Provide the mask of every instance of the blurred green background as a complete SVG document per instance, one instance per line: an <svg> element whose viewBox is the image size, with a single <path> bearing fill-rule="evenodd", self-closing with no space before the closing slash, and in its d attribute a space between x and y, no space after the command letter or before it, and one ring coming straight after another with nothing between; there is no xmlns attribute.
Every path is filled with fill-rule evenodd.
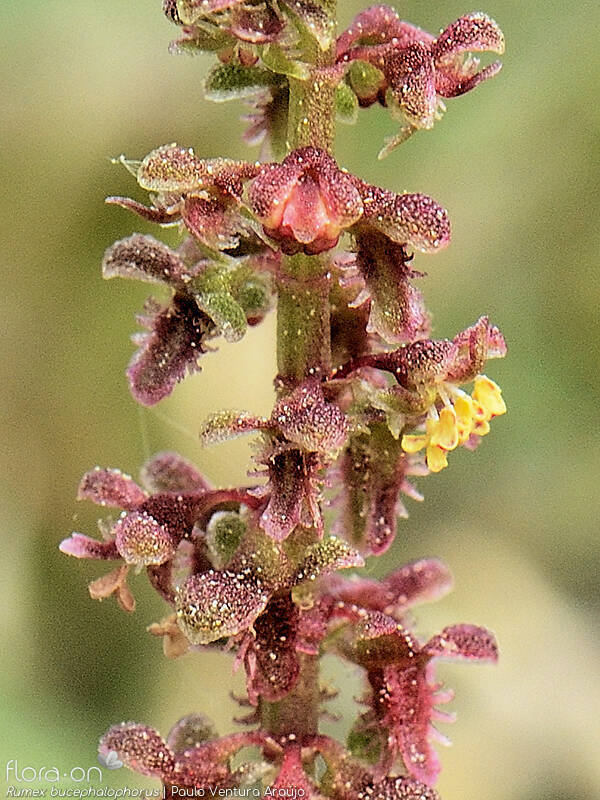
<svg viewBox="0 0 600 800"><path fill-rule="evenodd" d="M599 139L598 86L600 5L594 2L491 0L484 9L499 21L509 43L501 76L454 102L433 132L419 134L383 163L375 161L379 145L396 127L380 108L362 113L358 126L339 130L339 161L363 177L395 190L428 192L450 210L454 234L452 247L436 257L417 257L415 267L430 272L422 284L439 336L451 336L486 312L507 336L510 357L487 370L503 387L509 410L475 454L454 453L449 470L419 482L427 502L410 506L393 549L369 570L376 574L420 555L440 555L455 573L456 589L445 601L417 613L424 634L457 620L484 623L496 631L503 651L499 667L447 666L439 671L457 691L458 724L447 729L455 746L443 753L442 796L447 800L589 798L600 790L598 662L598 470ZM2 67L2 286L2 584L2 757L0 781L4 781L6 761L66 768L95 765L97 737L112 723L131 718L166 730L180 715L202 709L216 717L221 733L231 729L230 662L226 656L193 654L169 663L144 627L164 612L142 579L132 580L139 611L129 618L113 602L93 603L85 585L103 569L60 556L56 546L73 528L93 535L97 510L74 502L80 474L97 463L136 472L148 454L168 446L194 459L216 484L243 481L249 452L246 441L202 451L197 440L198 424L221 405L269 411L274 360L272 321L252 331L243 342L205 358L204 371L178 388L157 410L139 410L130 398L123 372L132 351L128 338L148 287L101 281L99 266L103 250L115 239L148 227L118 208L103 206L104 195L136 193L132 177L108 161L122 152L137 158L166 141L194 146L199 156L243 156L239 105L210 105L202 100L203 60L168 56L167 45L176 32L160 14L160 0L4 0L0 6ZM405 18L434 31L471 9L461 1L405 2L399 8ZM357 674L333 660L327 673L345 688L335 705L344 720L329 730L344 730L356 710ZM341 2L341 22L346 25L362 3ZM135 776L107 777L115 785L143 785Z"/></svg>

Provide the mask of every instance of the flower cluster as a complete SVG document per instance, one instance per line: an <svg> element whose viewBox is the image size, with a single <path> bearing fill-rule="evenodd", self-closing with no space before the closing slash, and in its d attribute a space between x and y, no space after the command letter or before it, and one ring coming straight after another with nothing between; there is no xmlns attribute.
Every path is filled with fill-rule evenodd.
<svg viewBox="0 0 600 800"><path fill-rule="evenodd" d="M162 781L166 795L260 785L275 797L292 789L316 800L439 800L433 787L441 767L431 741L441 737L432 723L451 718L437 707L452 698L434 679L437 660L497 661L494 634L474 624L455 624L426 640L416 634L411 608L446 594L453 581L445 564L426 558L394 570L380 581L358 575L368 556L384 554L394 541L399 518L408 516L403 498L424 499L412 481L447 467L447 454L461 446L472 451L506 408L498 385L484 373L488 360L506 355L502 332L485 317L449 339L435 339L413 261L416 254L434 254L450 244L449 213L428 195L377 188L338 164L332 153L334 115L351 122L360 108L379 101L407 123L386 151L418 129L431 127L447 98L462 94L498 72L498 62L480 70L469 52L503 52L504 39L496 23L480 12L463 16L436 37L400 19L394 10L381 4L363 11L337 39L334 0L163 0L163 11L182 33L172 49L211 52L218 58L205 81L206 96L218 101L240 97L253 105L247 140L267 139L259 161L198 157L191 148L168 143L136 162L120 157L149 198L148 205L122 196L107 200L161 226L176 226L182 237L174 249L147 235L133 234L108 248L102 264L104 278L124 277L158 285L164 299L147 301L127 374L134 400L151 406L169 395L219 336L234 343L278 305L278 393L270 416L224 409L205 420L199 438L205 446L243 433L255 436L254 466L247 485L214 489L193 464L173 452L161 452L142 467L139 484L119 470L96 468L83 476L78 498L120 510L119 517L99 522L101 539L75 532L60 544L61 551L76 558L118 562L114 570L90 583L90 594L98 600L113 595L127 612L135 609L127 577L142 570L168 607L167 617L149 627L170 658L207 647L231 651L245 674L248 731L219 737L205 715L193 714L179 721L165 741L155 729L131 721L112 727L100 742L101 755L115 754L129 768ZM328 652L362 669L366 693L345 747L319 732L319 722L329 695L318 683L318 662Z"/></svg>
<svg viewBox="0 0 600 800"><path fill-rule="evenodd" d="M402 439L402 449L408 453L414 453L426 448L427 465L432 472L437 472L447 466L447 453L460 445L476 446L477 438L486 435L489 431L489 421L495 416L506 413L506 407L499 388L492 380L482 375L475 378L472 397L456 389L454 397L450 399L440 412L433 405L425 423L425 434L404 435Z"/></svg>
<svg viewBox="0 0 600 800"><path fill-rule="evenodd" d="M433 721L452 721L453 717L435 708L453 697L435 681L434 668L438 659L496 662L497 648L493 635L484 628L466 624L450 626L426 642L421 642L408 626L407 613L414 605L443 595L452 587L450 572L437 560L418 561L394 571L382 582L363 578L343 579L332 571L339 566L356 566L338 554L321 573L320 583L313 587L312 605L299 608L283 594L262 603L268 610L261 614L245 599L236 607L238 634L233 630L210 630L197 619L203 614L213 614L213 622L238 602L240 587L227 582L227 573L204 572L204 580L186 581L178 603L188 617L184 624L198 645L228 636L238 643L238 659L246 665L250 702L273 701L288 694L298 682L300 658L328 651L350 660L365 671L369 689L364 701L369 709L358 719L350 739L350 752L343 755L340 746L324 737L306 736L297 740L275 741L259 731L218 738L204 716L195 715L179 722L165 743L154 730L128 722L113 728L101 741L101 753L114 750L126 765L144 774L158 777L167 785L205 785L205 781L231 786L257 776L257 766L242 765L235 774L225 764L234 752L250 745L264 748L266 758L280 767L264 765L264 773L281 776L295 762L293 785L311 786L307 796L320 796L314 779L305 774L300 755L316 751L336 763L336 775L330 796L360 799L363 785L400 756L409 775L403 779L409 797L420 797L436 779L440 766L431 742L441 736L432 725ZM296 576L306 578L309 570L314 574L323 558L315 554ZM371 751L372 772L360 764L367 750ZM344 789L340 781L340 769L350 779Z"/></svg>

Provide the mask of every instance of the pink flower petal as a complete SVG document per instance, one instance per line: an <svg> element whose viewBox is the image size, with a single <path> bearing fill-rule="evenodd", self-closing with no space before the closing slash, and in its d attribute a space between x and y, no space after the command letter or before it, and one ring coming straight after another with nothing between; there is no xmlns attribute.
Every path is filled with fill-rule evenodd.
<svg viewBox="0 0 600 800"><path fill-rule="evenodd" d="M74 532L60 543L59 550L64 553L79 558L101 560L117 560L121 557L113 540L104 542L94 539L79 533Z"/></svg>
<svg viewBox="0 0 600 800"><path fill-rule="evenodd" d="M207 491L211 488L208 482L192 463L175 452L164 451L157 454L144 464L141 471L141 482L150 492L182 492Z"/></svg>
<svg viewBox="0 0 600 800"><path fill-rule="evenodd" d="M130 476L116 469L102 469L98 467L86 473L81 480L78 490L78 500L89 500L101 506L119 507L128 510L133 510L146 499L146 495Z"/></svg>
<svg viewBox="0 0 600 800"><path fill-rule="evenodd" d="M457 659L498 662L498 646L493 633L483 627L467 624L460 624L447 627L438 635L433 637L425 646L424 650L431 658Z"/></svg>
<svg viewBox="0 0 600 800"><path fill-rule="evenodd" d="M173 771L175 764L175 757L161 736L152 728L131 722L114 726L102 737L99 747L99 752L106 757L110 751L114 751L122 762L131 769L143 775L160 778L167 781Z"/></svg>

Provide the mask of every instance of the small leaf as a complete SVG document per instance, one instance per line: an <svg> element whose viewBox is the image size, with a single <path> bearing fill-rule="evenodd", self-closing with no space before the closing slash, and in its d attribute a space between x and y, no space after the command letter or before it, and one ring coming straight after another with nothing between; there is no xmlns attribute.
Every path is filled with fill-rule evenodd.
<svg viewBox="0 0 600 800"><path fill-rule="evenodd" d="M84 474L78 488L78 500L89 500L101 506L109 506L121 508L127 510L133 510L146 499L146 495L130 476L117 469L104 469L97 467Z"/></svg>
<svg viewBox="0 0 600 800"><path fill-rule="evenodd" d="M271 293L264 279L256 275L252 275L242 282L236 287L232 287L232 293L236 300L242 308L248 321L252 324L252 320L261 319L269 310L271 303Z"/></svg>
<svg viewBox="0 0 600 800"><path fill-rule="evenodd" d="M129 768L143 775L164 779L171 773L175 766L175 760L172 752L157 731L146 726L130 722L114 726L104 735L100 742L99 753L107 759L112 751Z"/></svg>
<svg viewBox="0 0 600 800"><path fill-rule="evenodd" d="M217 733L212 720L203 714L189 714L178 721L168 734L167 743L170 748L175 754L182 753L196 746L217 738Z"/></svg>
<svg viewBox="0 0 600 800"><path fill-rule="evenodd" d="M334 536L316 543L308 548L306 555L299 567L295 577L296 582L307 581L313 581L321 575L327 574L339 569L364 566L364 560L357 551L342 540Z"/></svg>
<svg viewBox="0 0 600 800"><path fill-rule="evenodd" d="M219 511L212 516L206 530L206 539L212 562L216 568L223 569L229 562L238 548L246 530L246 525L239 513L232 511Z"/></svg>
<svg viewBox="0 0 600 800"><path fill-rule="evenodd" d="M185 267L180 257L173 251L161 242L148 235L136 234L127 238L116 242L105 252L102 264L102 271L104 279L110 279L115 277L130 278L153 283L173 283L181 280L185 273Z"/></svg>
<svg viewBox="0 0 600 800"><path fill-rule="evenodd" d="M246 629L252 624L267 605L268 597L260 582L242 573L209 571L205 573L193 575L186 581L178 592L176 603L178 625L193 644L208 644L224 637L234 635Z"/></svg>
<svg viewBox="0 0 600 800"><path fill-rule="evenodd" d="M163 451L154 456L144 464L141 470L141 482L150 492L182 492L205 491L209 490L209 485L201 474L193 464L175 452Z"/></svg>
<svg viewBox="0 0 600 800"><path fill-rule="evenodd" d="M183 54L196 55L202 53L217 52L223 49L232 41L232 37L226 32L218 28L198 25L196 25L184 31L184 35L180 38L171 42L169 46L169 52L172 54Z"/></svg>
<svg viewBox="0 0 600 800"><path fill-rule="evenodd" d="M204 423L200 431L200 439L205 446L222 442L241 434L255 430L260 427L265 421L259 419L246 411L224 410L210 415Z"/></svg>
<svg viewBox="0 0 600 800"><path fill-rule="evenodd" d="M257 66L247 67L236 64L219 64L210 71L205 80L205 94L207 98L214 101L221 102L248 97L274 85L276 80L272 73Z"/></svg>
<svg viewBox="0 0 600 800"><path fill-rule="evenodd" d="M271 44L264 47L261 52L261 58L266 67L273 72L295 78L301 80L306 80L309 76L309 71L306 65L299 61L290 58L281 47L275 44Z"/></svg>
<svg viewBox="0 0 600 800"><path fill-rule="evenodd" d="M345 78L363 104L368 105L376 101L379 93L386 84L386 79L381 71L366 61L356 60L349 67Z"/></svg>
<svg viewBox="0 0 600 800"><path fill-rule="evenodd" d="M355 124L358 119L358 114L359 106L357 96L347 83L340 83L336 89L336 96L335 94L337 119L343 123L348 124Z"/></svg>
<svg viewBox="0 0 600 800"><path fill-rule="evenodd" d="M289 10L305 31L316 40L322 50L327 50L331 45L335 36L334 4L329 0L283 0L282 5Z"/></svg>
<svg viewBox="0 0 600 800"><path fill-rule="evenodd" d="M212 319L219 333L229 342L239 341L245 334L247 327L247 320L242 308L229 293L223 292L203 293L194 295L199 308Z"/></svg>

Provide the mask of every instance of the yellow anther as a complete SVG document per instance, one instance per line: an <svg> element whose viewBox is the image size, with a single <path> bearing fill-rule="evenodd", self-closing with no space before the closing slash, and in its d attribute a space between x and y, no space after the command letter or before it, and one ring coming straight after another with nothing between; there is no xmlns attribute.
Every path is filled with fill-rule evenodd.
<svg viewBox="0 0 600 800"><path fill-rule="evenodd" d="M429 436L425 433L420 435L405 435L403 436L401 445L403 450L409 454L413 454L426 447L429 441Z"/></svg>
<svg viewBox="0 0 600 800"><path fill-rule="evenodd" d="M456 414L453 408L445 407L440 413L439 418L430 436L430 444L447 450L454 450L458 444L459 438Z"/></svg>
<svg viewBox="0 0 600 800"><path fill-rule="evenodd" d="M426 452L426 459L427 465L431 472L436 473L448 466L447 457L447 451L440 447L433 445L428 445Z"/></svg>
<svg viewBox="0 0 600 800"><path fill-rule="evenodd" d="M500 387L493 381L484 375L481 375L475 378L472 396L476 404L480 406L485 410L488 419L506 413L506 406L502 397Z"/></svg>
<svg viewBox="0 0 600 800"><path fill-rule="evenodd" d="M459 444L462 444L467 441L474 428L474 405L471 397L462 394L457 396L454 402L454 408L456 415Z"/></svg>

